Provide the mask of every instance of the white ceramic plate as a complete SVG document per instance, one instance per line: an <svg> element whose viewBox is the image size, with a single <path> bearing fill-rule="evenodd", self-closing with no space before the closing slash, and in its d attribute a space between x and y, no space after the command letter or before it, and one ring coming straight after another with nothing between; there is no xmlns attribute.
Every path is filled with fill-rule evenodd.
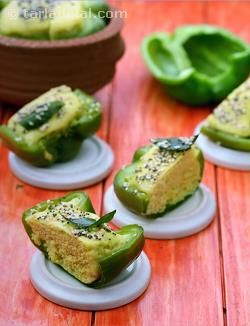
<svg viewBox="0 0 250 326"><path fill-rule="evenodd" d="M86 187L96 183L104 179L111 172L114 160L114 156L112 150L108 144L97 137L93 137L89 138L83 142L81 149L77 156L71 161L64 163L59 163L47 168L42 168L33 166L19 158L13 153L9 153L9 162L12 172L20 179L26 183L35 186L47 189L62 190L71 190Z"/></svg>
<svg viewBox="0 0 250 326"><path fill-rule="evenodd" d="M144 234L146 238L159 239L177 239L192 235L199 232L207 227L211 223L214 218L216 210L216 202L213 194L206 186L202 184L192 197L191 197L179 207L159 218L155 219L151 219L141 216L139 216L128 210L119 200L115 194L113 187L112 185L107 191L104 198L104 208L106 212L117 210L116 214L112 222L119 227L130 224L140 224L144 229Z"/></svg>
<svg viewBox="0 0 250 326"><path fill-rule="evenodd" d="M94 289L86 286L71 276L62 269L45 258L45 257L39 250L33 255L30 267L30 275L32 283L35 288L42 296L51 301L62 306L75 309L93 311L111 309L124 305L138 298L146 289L149 283L151 274L151 267L148 259L144 252L134 262L115 279L107 285L99 289Z"/></svg>
<svg viewBox="0 0 250 326"><path fill-rule="evenodd" d="M196 144L202 151L206 159L212 163L216 165L232 169L246 171L250 171L250 153L242 151L238 151L221 146L214 142L204 135L200 134L196 142ZM205 119L197 126L195 130L195 134L199 133L202 126L205 122Z"/></svg>

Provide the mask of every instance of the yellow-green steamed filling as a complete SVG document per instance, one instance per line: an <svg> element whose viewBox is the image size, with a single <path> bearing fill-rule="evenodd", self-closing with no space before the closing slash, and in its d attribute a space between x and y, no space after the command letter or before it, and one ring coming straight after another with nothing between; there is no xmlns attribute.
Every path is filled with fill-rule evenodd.
<svg viewBox="0 0 250 326"><path fill-rule="evenodd" d="M218 130L222 131L226 133L241 137L246 138L250 137L250 79L249 79L230 94L228 98L221 103L207 119L207 125L212 128Z"/></svg>
<svg viewBox="0 0 250 326"><path fill-rule="evenodd" d="M69 273L82 282L88 284L92 283L101 277L101 272L99 263L100 259L109 254L114 250L121 248L129 239L124 235L120 235L114 232L106 225L104 225L93 230L80 229L66 219L69 217L84 216L93 219L100 219L97 215L90 213L85 213L77 209L77 198L69 202L62 202L56 206L51 207L41 212L36 212L27 218L26 222L32 231L31 238L34 243L38 246L42 246L47 253L50 260L64 268Z"/></svg>
<svg viewBox="0 0 250 326"><path fill-rule="evenodd" d="M36 39L53 39L73 37L80 33L84 26L83 12L84 6L84 1L82 0L11 0L1 12L0 15L0 33L9 36Z"/></svg>
<svg viewBox="0 0 250 326"><path fill-rule="evenodd" d="M69 126L74 119L82 115L83 106L79 99L72 91L70 87L66 86L60 86L55 88L54 88L39 97L26 105L13 116L9 121L8 126L18 135L22 136L26 143L31 144L29 145L35 144L41 139L47 136L47 135L61 133ZM21 117L25 115L34 111L39 104L49 103L57 100L63 102L63 106L58 113L53 116L47 123L43 124L40 128L29 131L25 130L19 123Z"/></svg>
<svg viewBox="0 0 250 326"><path fill-rule="evenodd" d="M194 145L190 150L183 152L172 152L161 150L157 146L153 146L146 154L141 157L140 161L135 174L130 180L128 185L135 185L139 190L148 194L149 200L147 208L146 215L163 213L168 205L174 205L193 193L198 186L201 178L201 165L197 158L197 150Z"/></svg>

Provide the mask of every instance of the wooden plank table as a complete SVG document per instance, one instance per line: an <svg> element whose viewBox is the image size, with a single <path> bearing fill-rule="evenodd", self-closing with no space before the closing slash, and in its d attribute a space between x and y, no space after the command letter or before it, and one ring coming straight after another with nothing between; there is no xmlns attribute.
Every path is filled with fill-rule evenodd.
<svg viewBox="0 0 250 326"><path fill-rule="evenodd" d="M118 309L95 313L76 311L60 307L42 298L33 288L30 282L28 272L30 260L34 250L23 229L20 218L23 210L43 200L56 197L65 193L38 189L24 184L12 175L7 164L7 151L0 142L0 229L1 239L0 262L0 326L48 325L117 326L151 325L162 326L215 326L219 325L244 326L250 325L250 262L250 200L250 173L238 172L215 167L207 162L204 181L216 194L218 201L218 213L214 222L209 228L195 236L175 241L165 241L147 240L145 250L151 261L152 267L152 280L146 293L134 302ZM139 48L143 37L151 32L160 30L171 31L177 26L186 23L211 23L227 27L250 42L249 19L250 5L248 1L136 1L129 0L112 2L127 12L124 33L127 46L126 54L120 63L114 82L97 94L104 106L105 118L99 135L110 143L116 155L114 172L122 165L128 163L135 149L146 142L151 136L191 135L196 124L207 116L211 109L207 107L195 108L187 107L172 100L151 77L142 61ZM102 200L104 191L112 182L114 173L104 182L86 189L99 212L102 210ZM5 105L0 110L0 121L5 123L14 110Z"/></svg>

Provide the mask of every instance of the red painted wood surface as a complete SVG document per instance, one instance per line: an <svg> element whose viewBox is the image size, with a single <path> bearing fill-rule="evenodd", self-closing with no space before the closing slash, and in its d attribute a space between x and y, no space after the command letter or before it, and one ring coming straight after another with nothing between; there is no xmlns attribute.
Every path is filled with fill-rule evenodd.
<svg viewBox="0 0 250 326"><path fill-rule="evenodd" d="M7 151L0 142L0 233L1 237L0 254L0 326L19 325L63 325L132 326L136 325L177 326L219 326L224 324L234 326L250 326L250 283L249 279L250 269L250 206L249 202L250 184L250 173L237 172L215 167L207 162L204 181L216 194L218 201L218 215L214 223L206 230L195 236L175 241L165 241L147 240L145 250L151 260L152 268L152 280L146 293L134 302L126 306L108 311L93 313L76 311L60 307L40 297L33 288L29 280L28 269L31 256L34 250L23 230L20 218L23 210L42 200L56 197L63 193L44 190L25 185L11 174L7 162ZM250 41L249 22L250 3L243 1L210 1L112 1L115 5L127 11L124 33L127 46L127 53L120 63L113 83L97 94L105 107L105 117L100 136L109 141L114 150L116 157L114 172L122 165L128 163L134 150L153 136L191 135L196 124L207 116L209 108L189 108L172 100L151 77L141 59L139 46L144 36L154 31L172 31L176 26L186 23L211 23L220 25L228 28ZM87 189L97 209L101 211L104 188L112 183L113 173L106 182ZM0 109L0 122L5 121L14 112L4 105Z"/></svg>
<svg viewBox="0 0 250 326"><path fill-rule="evenodd" d="M249 307L250 299L250 200L250 172L239 172L218 168L216 171L217 181L218 202L220 209L220 221L224 279L225 285L224 291L226 307L227 324L230 326L243 326L250 325L250 311ZM235 1L226 5L226 10L223 10L224 6L223 3L207 4L207 19L209 23L220 25L229 29L236 33L249 42L250 38L249 22L250 4L248 1L239 4Z"/></svg>

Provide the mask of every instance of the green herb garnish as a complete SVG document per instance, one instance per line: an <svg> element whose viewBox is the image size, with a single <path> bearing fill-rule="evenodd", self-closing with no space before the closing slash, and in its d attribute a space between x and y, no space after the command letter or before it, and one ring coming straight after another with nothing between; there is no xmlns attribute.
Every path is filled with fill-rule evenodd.
<svg viewBox="0 0 250 326"><path fill-rule="evenodd" d="M110 222L113 218L116 212L116 210L115 210L103 216L98 220L91 219L86 217L72 218L67 218L70 222L77 226L77 228L84 228L88 229L89 228L98 227L106 223Z"/></svg>
<svg viewBox="0 0 250 326"><path fill-rule="evenodd" d="M196 136L189 137L185 137L173 138L175 137L169 138L162 138L150 139L151 143L158 147L162 150L165 150L175 152L181 152L189 150L195 142L199 135L194 135Z"/></svg>
<svg viewBox="0 0 250 326"><path fill-rule="evenodd" d="M19 122L26 130L31 130L39 128L41 126L50 120L51 117L61 109L64 105L64 103L60 101L55 101L47 103L46 103L35 106L37 107L32 112L22 117L21 118Z"/></svg>

